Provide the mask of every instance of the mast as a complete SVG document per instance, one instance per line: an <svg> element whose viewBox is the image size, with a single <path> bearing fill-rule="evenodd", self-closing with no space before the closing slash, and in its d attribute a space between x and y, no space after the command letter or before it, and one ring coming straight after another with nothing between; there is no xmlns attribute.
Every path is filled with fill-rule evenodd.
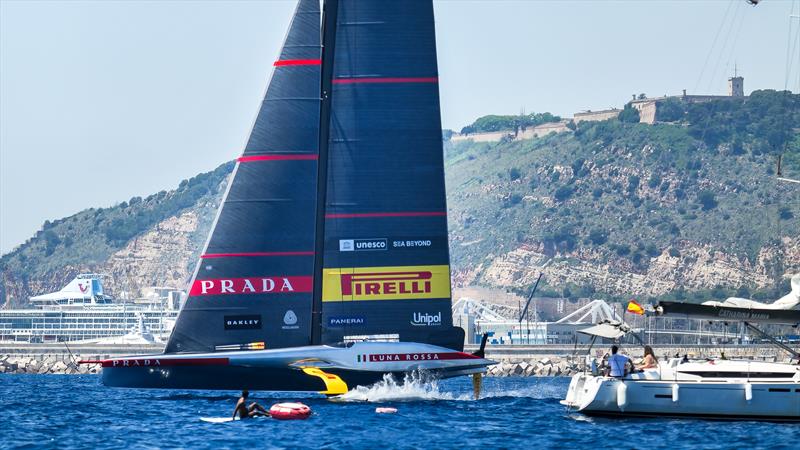
<svg viewBox="0 0 800 450"><path fill-rule="evenodd" d="M311 327L311 345L321 345L322 329L322 310L323 258L325 246L325 212L327 200L327 190L331 103L331 96L338 10L338 0L325 0L323 5L322 28L322 64L320 94L321 101L320 108L319 149L317 184L315 236L315 251L313 277L313 289Z"/></svg>

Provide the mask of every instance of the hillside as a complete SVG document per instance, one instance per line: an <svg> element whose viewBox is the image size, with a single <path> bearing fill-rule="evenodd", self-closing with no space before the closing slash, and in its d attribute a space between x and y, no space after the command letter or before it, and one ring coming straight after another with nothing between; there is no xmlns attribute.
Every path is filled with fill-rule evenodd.
<svg viewBox="0 0 800 450"><path fill-rule="evenodd" d="M494 144L462 142L446 147L452 252L458 285L480 284L514 289L531 284L538 272L536 265L553 258L544 278L553 295L588 296L597 293L646 296L685 295L683 291L708 290L699 295L721 297L732 293L769 295L783 272L800 271L800 188L775 180L776 154L785 150L785 173L800 174L800 133L786 124L800 124L800 96L764 91L755 93L746 101L723 100L697 105L676 105L672 123L649 125L612 120L580 123L573 134L552 135L539 139Z"/></svg>
<svg viewBox="0 0 800 450"><path fill-rule="evenodd" d="M725 100L693 105L677 103L664 108L658 125L639 124L627 116L602 122L581 122L570 131L535 139L495 143L447 142L445 147L452 261L455 286L484 286L523 291L535 280L537 265L551 258L540 294L553 296L674 297L722 297L734 293L764 297L786 288L776 287L782 273L800 271L800 186L775 181L776 155L784 152L784 174L800 179L800 129L800 96L761 90L745 100ZM24 304L29 295L57 289L78 272L92 271L112 275L105 285L113 295L154 285L182 287L189 276L212 221L232 163L185 181L175 190L132 199L110 208L92 209L46 224L28 241L0 259L0 298L6 298L6 307Z"/></svg>
<svg viewBox="0 0 800 450"><path fill-rule="evenodd" d="M41 230L26 242L0 258L0 299L6 299L5 307L25 305L29 296L59 289L79 273L93 272L111 275L103 284L113 296L124 290L138 296L140 288L152 286L183 286L192 271L213 219L233 163L226 163L213 171L182 181L175 190L156 193L145 198L136 197L109 208L91 208L59 220L45 222Z"/></svg>

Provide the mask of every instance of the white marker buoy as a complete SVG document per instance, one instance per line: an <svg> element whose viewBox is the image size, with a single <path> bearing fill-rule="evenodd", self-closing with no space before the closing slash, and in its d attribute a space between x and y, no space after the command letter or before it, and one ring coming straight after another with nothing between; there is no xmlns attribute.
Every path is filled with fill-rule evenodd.
<svg viewBox="0 0 800 450"><path fill-rule="evenodd" d="M396 408L388 407L377 407L375 410L376 413L381 414L390 414L397 413L398 410Z"/></svg>

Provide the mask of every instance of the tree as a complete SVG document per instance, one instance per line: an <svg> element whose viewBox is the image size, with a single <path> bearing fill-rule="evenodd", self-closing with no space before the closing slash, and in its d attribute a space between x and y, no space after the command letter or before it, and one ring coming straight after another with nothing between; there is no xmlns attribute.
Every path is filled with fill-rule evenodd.
<svg viewBox="0 0 800 450"><path fill-rule="evenodd" d="M629 103L628 102L618 116L618 120L624 123L639 123L640 119L640 115L638 110Z"/></svg>
<svg viewBox="0 0 800 450"><path fill-rule="evenodd" d="M589 234L589 239L593 244L597 245L601 245L605 243L608 239L608 235L606 231L601 229L592 229Z"/></svg>
<svg viewBox="0 0 800 450"><path fill-rule="evenodd" d="M53 230L49 229L44 233L43 237L45 241L45 255L49 256L53 254L56 248L61 242L60 238L58 236Z"/></svg>
<svg viewBox="0 0 800 450"><path fill-rule="evenodd" d="M615 245L613 246L613 250L620 256L624 256L630 253L630 246L626 244L622 244L620 245Z"/></svg>
<svg viewBox="0 0 800 450"><path fill-rule="evenodd" d="M671 98L657 103L656 112L656 121L661 122L677 122L682 120L685 114L684 104L678 99Z"/></svg>
<svg viewBox="0 0 800 450"><path fill-rule="evenodd" d="M698 193L697 198L698 203L702 204L702 210L707 211L715 208L718 204L718 203L713 192L709 190L703 190Z"/></svg>
<svg viewBox="0 0 800 450"><path fill-rule="evenodd" d="M634 193L638 188L640 183L640 179L637 175L632 175L628 177L628 181L627 192L632 193Z"/></svg>
<svg viewBox="0 0 800 450"><path fill-rule="evenodd" d="M566 200L571 197L574 191L573 187L569 185L565 185L567 186L562 186L557 189L554 194L554 198L558 201L561 202L567 201Z"/></svg>

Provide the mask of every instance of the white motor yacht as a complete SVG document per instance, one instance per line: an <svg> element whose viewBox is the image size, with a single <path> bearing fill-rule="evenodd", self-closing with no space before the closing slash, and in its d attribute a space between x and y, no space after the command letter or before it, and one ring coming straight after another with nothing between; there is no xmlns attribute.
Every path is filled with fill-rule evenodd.
<svg viewBox="0 0 800 450"><path fill-rule="evenodd" d="M800 366L796 364L714 359L710 360L683 362L682 358L672 358L655 368L633 373L621 378L600 375L600 368L593 374L590 370L573 376L565 399L561 403L577 411L592 415L635 416L687 416L724 419L759 419L800 421Z"/></svg>
<svg viewBox="0 0 800 450"><path fill-rule="evenodd" d="M691 361L675 357L660 363L657 367L619 377L607 376L602 363L588 356L586 370L573 376L565 399L561 403L574 410L591 415L681 417L685 416L732 420L753 420L800 421L800 353L757 328L755 324L780 324L796 326L800 323L800 311L752 302L739 302L700 304L660 302L649 314L728 322L741 322L756 334L792 355L791 362L784 363L743 360L713 359ZM618 339L631 330L623 323L604 323L579 331L597 338ZM783 299L796 296L798 292L798 276L792 279L792 293Z"/></svg>

